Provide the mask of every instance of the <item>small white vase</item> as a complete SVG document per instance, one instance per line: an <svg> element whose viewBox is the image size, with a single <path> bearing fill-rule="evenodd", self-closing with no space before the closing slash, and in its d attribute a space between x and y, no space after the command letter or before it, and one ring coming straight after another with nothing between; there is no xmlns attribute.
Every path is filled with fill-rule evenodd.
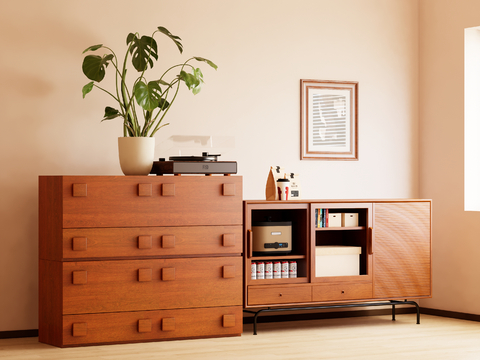
<svg viewBox="0 0 480 360"><path fill-rule="evenodd" d="M125 175L148 175L150 172L154 161L155 137L118 137L119 156L120 164L122 171Z"/></svg>

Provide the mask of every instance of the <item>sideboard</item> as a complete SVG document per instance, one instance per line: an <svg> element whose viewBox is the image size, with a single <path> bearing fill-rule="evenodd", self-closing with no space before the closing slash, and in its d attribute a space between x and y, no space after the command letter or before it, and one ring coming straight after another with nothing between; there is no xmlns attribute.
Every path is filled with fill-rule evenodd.
<svg viewBox="0 0 480 360"><path fill-rule="evenodd" d="M401 199L403 200L344 200L244 201L244 278L244 306L247 312L273 311L277 308L309 307L333 304L346 304L376 301L391 301L394 307L397 299L403 301L431 297L431 253L432 243L431 232L432 200ZM291 223L291 253L280 255L254 252L253 224L267 221L274 223ZM318 274L316 270L324 259L317 252L337 247L344 249L358 249L358 273L346 274ZM296 276L285 278L255 278L251 273L253 263L296 262ZM357 220L354 224L330 226L324 222L319 224L319 214L341 215L348 214Z"/></svg>

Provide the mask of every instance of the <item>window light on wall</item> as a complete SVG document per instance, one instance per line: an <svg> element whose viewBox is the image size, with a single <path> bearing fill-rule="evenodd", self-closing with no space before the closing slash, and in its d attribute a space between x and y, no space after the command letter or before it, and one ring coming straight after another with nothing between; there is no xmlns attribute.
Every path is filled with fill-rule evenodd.
<svg viewBox="0 0 480 360"><path fill-rule="evenodd" d="M480 211L480 27L465 28L464 40L465 44L464 65L464 169L464 211Z"/></svg>

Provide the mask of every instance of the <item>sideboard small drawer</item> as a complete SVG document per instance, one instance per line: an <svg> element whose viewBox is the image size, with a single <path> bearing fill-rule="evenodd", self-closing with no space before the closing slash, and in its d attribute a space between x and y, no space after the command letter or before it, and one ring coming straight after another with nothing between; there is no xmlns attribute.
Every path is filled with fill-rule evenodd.
<svg viewBox="0 0 480 360"><path fill-rule="evenodd" d="M63 229L63 259L98 258L139 257L162 256L215 255L241 254L243 251L242 226L230 226L168 227L123 228Z"/></svg>
<svg viewBox="0 0 480 360"><path fill-rule="evenodd" d="M129 312L100 314L68 315L63 317L63 332L62 336L63 346L70 346L90 344L157 340L183 338L197 338L215 336L241 335L243 327L242 306L226 307L151 311Z"/></svg>
<svg viewBox="0 0 480 360"><path fill-rule="evenodd" d="M313 286L313 301L317 302L328 301L355 300L370 299L373 297L373 292L372 283L346 283L344 284L322 284Z"/></svg>
<svg viewBox="0 0 480 360"><path fill-rule="evenodd" d="M311 302L312 298L312 293L311 286L258 286L248 288L248 305L261 305L265 304L269 305L280 304L285 304L304 303Z"/></svg>
<svg viewBox="0 0 480 360"><path fill-rule="evenodd" d="M242 285L243 281L242 270L242 257L215 257L171 259L127 260L63 262L63 315L125 311L133 311L186 308L242 305Z"/></svg>
<svg viewBox="0 0 480 360"><path fill-rule="evenodd" d="M129 227L152 226L211 225L242 225L242 178L238 176L211 176L207 177L189 176L176 177L172 176L132 176L124 177L84 176L79 177L67 176L63 178L63 228L106 227L124 227L127 223Z"/></svg>

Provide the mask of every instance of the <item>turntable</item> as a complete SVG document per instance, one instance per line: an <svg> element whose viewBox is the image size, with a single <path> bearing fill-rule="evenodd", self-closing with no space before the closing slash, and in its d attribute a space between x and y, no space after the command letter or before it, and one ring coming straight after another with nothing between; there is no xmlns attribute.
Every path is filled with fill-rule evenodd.
<svg viewBox="0 0 480 360"><path fill-rule="evenodd" d="M203 152L201 156L170 156L168 162L164 158L160 158L159 161L154 161L150 174L162 175L167 174L181 175L182 174L206 174L204 175L221 174L228 175L237 173L237 163L234 161L218 161L219 155L208 154L207 152Z"/></svg>

